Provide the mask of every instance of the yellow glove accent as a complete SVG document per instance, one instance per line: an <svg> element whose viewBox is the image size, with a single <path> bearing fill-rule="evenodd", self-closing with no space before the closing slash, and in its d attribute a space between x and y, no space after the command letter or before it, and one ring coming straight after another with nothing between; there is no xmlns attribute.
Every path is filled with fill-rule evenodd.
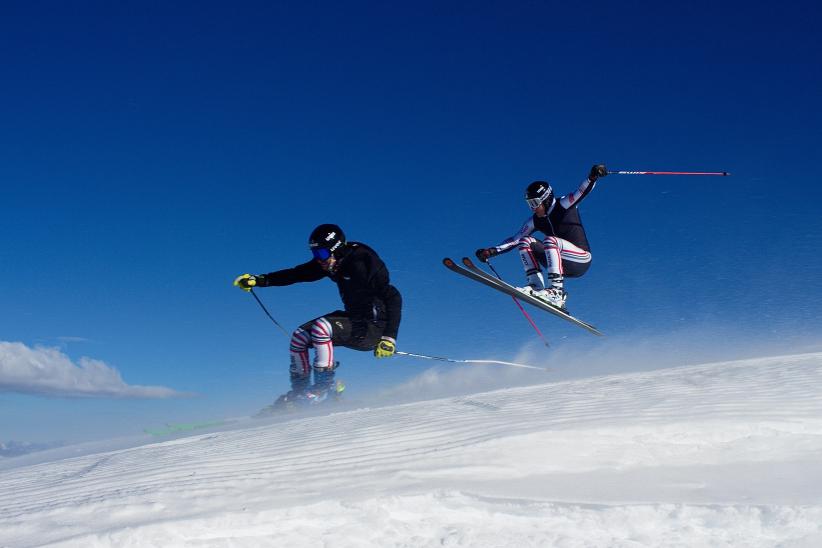
<svg viewBox="0 0 822 548"><path fill-rule="evenodd" d="M253 286L256 286L256 280L255 276L248 274L244 274L239 276L234 280L233 285L239 287L245 291L250 291Z"/></svg>
<svg viewBox="0 0 822 548"><path fill-rule="evenodd" d="M384 358L393 356L396 350L396 345L394 339L387 337L382 337L377 345L374 350L375 357L380 358Z"/></svg>

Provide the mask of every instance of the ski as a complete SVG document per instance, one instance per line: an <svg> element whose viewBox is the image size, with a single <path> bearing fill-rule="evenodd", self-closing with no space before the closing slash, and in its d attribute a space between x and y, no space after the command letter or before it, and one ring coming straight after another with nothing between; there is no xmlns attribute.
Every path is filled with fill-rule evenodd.
<svg viewBox="0 0 822 548"><path fill-rule="evenodd" d="M263 408L254 415L253 418L264 418L286 413L293 413L341 403L342 395L346 387L344 382L340 380L336 380L333 385L325 390L317 392L308 391L298 394L287 394L282 396L275 402Z"/></svg>
<svg viewBox="0 0 822 548"><path fill-rule="evenodd" d="M444 258L443 263L448 269L499 291L538 308L553 314L598 336L604 336L601 332L593 326L571 315L532 296L524 294L511 285L488 274L479 268L468 258L464 257L462 261L464 266L458 265L450 258Z"/></svg>

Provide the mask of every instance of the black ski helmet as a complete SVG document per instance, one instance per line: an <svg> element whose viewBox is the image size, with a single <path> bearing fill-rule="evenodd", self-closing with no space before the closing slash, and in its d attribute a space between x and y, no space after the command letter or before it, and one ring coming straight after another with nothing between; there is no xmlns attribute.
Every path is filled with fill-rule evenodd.
<svg viewBox="0 0 822 548"><path fill-rule="evenodd" d="M542 181L533 181L526 189L525 194L525 198L531 210L535 210L538 206L544 202L547 202L546 208L551 206L554 197L552 188L549 183Z"/></svg>
<svg viewBox="0 0 822 548"><path fill-rule="evenodd" d="M312 232L309 238L309 246L315 259L324 261L334 254L338 255L346 244L345 236L342 230L339 226L332 224L322 224L315 228Z"/></svg>

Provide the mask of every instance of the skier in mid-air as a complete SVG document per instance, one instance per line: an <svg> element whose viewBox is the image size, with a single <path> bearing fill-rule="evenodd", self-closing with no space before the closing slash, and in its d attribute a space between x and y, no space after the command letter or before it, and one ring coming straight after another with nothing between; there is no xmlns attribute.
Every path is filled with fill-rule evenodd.
<svg viewBox="0 0 822 548"><path fill-rule="evenodd" d="M255 287L285 286L301 282L312 282L327 277L337 284L345 308L306 322L293 332L290 343L290 370L291 390L279 398L273 405L310 403L323 400L335 386L334 377L338 363L334 359L334 345L342 346L362 351L373 351L377 359L394 355L401 316L402 296L390 282L388 269L375 251L366 245L358 242L347 242L341 227L331 224L322 224L312 231L308 243L314 259L295 267L259 275L243 274L235 279L234 285L248 291ZM316 352L313 366L309 360L308 350L312 346ZM312 368L314 373L314 384L310 385Z"/></svg>
<svg viewBox="0 0 822 548"><path fill-rule="evenodd" d="M598 179L608 174L605 166L600 164L592 167L589 174L576 191L559 198L555 197L551 185L545 181L534 181L526 188L525 199L533 214L516 234L494 247L478 249L475 254L480 261L485 262L491 257L517 248L525 269L527 286L516 288L526 294L532 295L559 309L566 310L567 293L564 288L564 278L578 278L586 273L591 263L591 251L578 210L579 203L590 193ZM531 236L535 232L540 232L545 236L541 241ZM546 269L548 284L543 276L541 266Z"/></svg>

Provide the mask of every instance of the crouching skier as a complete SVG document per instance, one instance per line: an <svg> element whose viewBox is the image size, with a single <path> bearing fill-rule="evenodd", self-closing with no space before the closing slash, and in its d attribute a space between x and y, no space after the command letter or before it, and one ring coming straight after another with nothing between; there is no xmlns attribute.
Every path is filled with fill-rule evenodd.
<svg viewBox="0 0 822 548"><path fill-rule="evenodd" d="M300 405L321 401L341 388L333 381L338 363L334 359L334 345L362 351L373 351L377 359L394 355L401 316L402 298L398 290L390 284L388 269L375 251L363 243L347 242L341 227L331 224L321 224L311 233L308 244L314 259L295 267L259 275L243 274L235 279L233 284L249 292L254 287L284 286L302 282L312 282L327 277L337 284L344 308L304 323L293 332L290 343L290 370L291 390L278 398L272 407ZM310 362L308 350L312 346L315 351L313 366ZM315 378L311 385L311 369Z"/></svg>
<svg viewBox="0 0 822 548"><path fill-rule="evenodd" d="M527 204L533 213L516 234L494 247L478 249L475 254L480 261L486 262L491 257L517 248L525 270L527 285L518 289L562 310L566 310L567 293L564 288L564 278L582 277L587 271L591 262L590 246L577 208L593 189L597 180L608 175L606 167L600 164L592 167L588 176L575 191L559 198L555 197L552 187L546 181L535 181L526 188L525 197ZM540 232L545 236L542 240L532 237L533 232ZM544 279L541 267L546 268L548 280Z"/></svg>

